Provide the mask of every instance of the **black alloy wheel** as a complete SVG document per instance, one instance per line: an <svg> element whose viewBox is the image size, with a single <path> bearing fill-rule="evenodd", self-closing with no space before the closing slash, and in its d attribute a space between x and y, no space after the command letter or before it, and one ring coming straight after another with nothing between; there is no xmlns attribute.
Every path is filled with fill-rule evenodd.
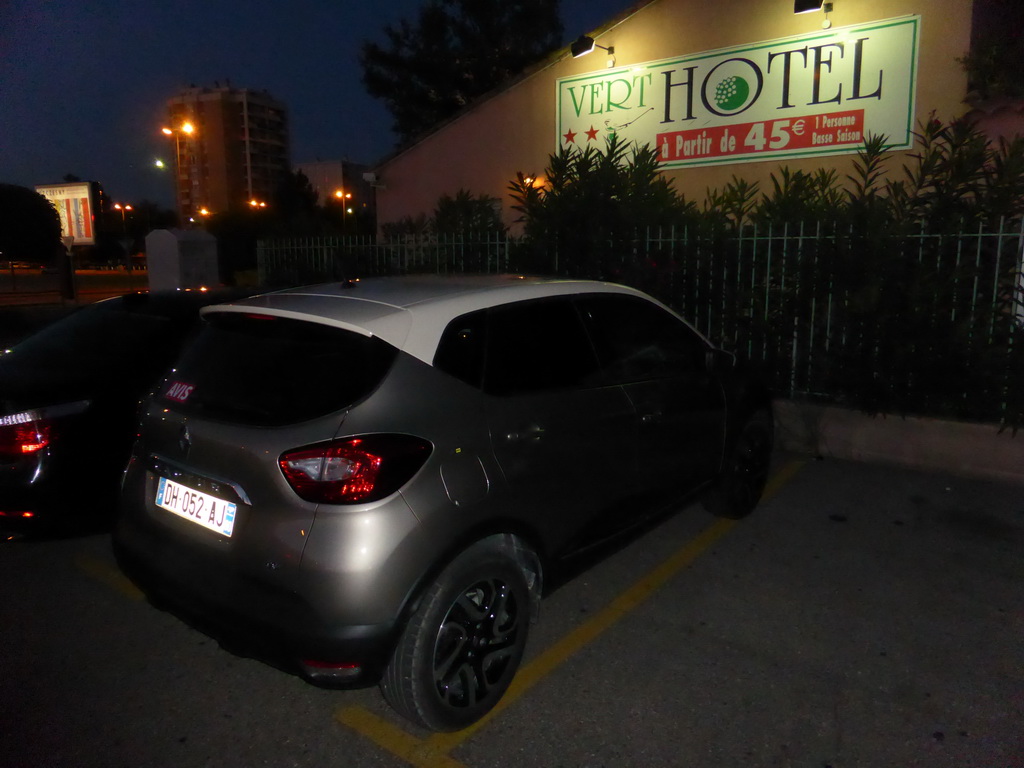
<svg viewBox="0 0 1024 768"><path fill-rule="evenodd" d="M531 614L531 596L523 570L513 555L496 536L470 547L445 568L421 599L404 630L380 685L383 695L395 710L414 722L434 731L451 731L464 728L483 717L500 700L518 669L527 639Z"/></svg>
<svg viewBox="0 0 1024 768"><path fill-rule="evenodd" d="M732 519L740 519L750 514L758 503L766 486L770 469L774 438L772 414L766 409L757 411L748 419L736 437L728 454L719 480L705 495L702 502L706 509L719 516Z"/></svg>
<svg viewBox="0 0 1024 768"><path fill-rule="evenodd" d="M508 583L498 578L491 578L479 582L464 590L451 606L438 631L433 656L434 680L438 695L450 707L459 708L473 707L501 683L516 652L516 643L525 614Z"/></svg>

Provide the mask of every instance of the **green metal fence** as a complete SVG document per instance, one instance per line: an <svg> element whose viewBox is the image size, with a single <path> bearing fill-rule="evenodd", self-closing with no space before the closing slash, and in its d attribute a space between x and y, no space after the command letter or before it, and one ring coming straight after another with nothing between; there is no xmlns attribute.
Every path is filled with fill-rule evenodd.
<svg viewBox="0 0 1024 768"><path fill-rule="evenodd" d="M261 241L257 244L257 261L260 284L267 286L287 286L373 275L392 275L424 272L441 274L502 272L510 269L509 253L514 241L500 233L484 233L470 237L410 235L399 239L380 241L372 237L320 237L280 239Z"/></svg>
<svg viewBox="0 0 1024 768"><path fill-rule="evenodd" d="M1005 423L1015 428L1024 422L1024 278L1024 221L1001 221L993 226L953 232L858 233L822 224L721 231L670 229L649 231L615 247L616 259L602 261L607 277L642 288L674 308L712 340L762 369L780 395L839 403L869 411L943 416ZM260 279L267 286L292 285L361 276L423 272L438 273L519 271L527 266L558 274L578 274L570 254L543 254L515 239L494 235L460 238L413 237L389 242L350 238L317 238L260 242L258 252Z"/></svg>

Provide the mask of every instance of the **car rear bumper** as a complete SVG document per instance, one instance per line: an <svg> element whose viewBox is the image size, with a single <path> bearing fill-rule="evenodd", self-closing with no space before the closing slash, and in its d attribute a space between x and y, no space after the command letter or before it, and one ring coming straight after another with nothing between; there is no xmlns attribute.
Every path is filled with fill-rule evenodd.
<svg viewBox="0 0 1024 768"><path fill-rule="evenodd" d="M109 493L104 496L100 491L83 493L72 492L71 488L48 483L39 483L29 486L10 487L0 484L0 533L7 537L23 537L77 535L105 531L110 529L116 504L115 496Z"/></svg>
<svg viewBox="0 0 1024 768"><path fill-rule="evenodd" d="M114 550L120 567L157 607L170 611L193 627L217 640L224 649L237 655L254 658L323 686L352 688L376 683L390 658L396 638L395 622L366 625L330 625L302 595L246 574L226 573L222 564L193 551L177 549L170 558L156 537L139 546L146 537L133 529L129 545L119 529L114 531ZM174 561L173 573L159 565Z"/></svg>

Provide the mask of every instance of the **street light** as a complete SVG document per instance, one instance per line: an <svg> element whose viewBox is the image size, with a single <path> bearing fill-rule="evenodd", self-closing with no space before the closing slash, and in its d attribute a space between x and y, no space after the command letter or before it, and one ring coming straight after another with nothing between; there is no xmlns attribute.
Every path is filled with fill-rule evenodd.
<svg viewBox="0 0 1024 768"><path fill-rule="evenodd" d="M347 216L353 212L353 210L350 206L350 202L352 197L352 193L346 193L341 189L337 189L334 193L335 198L339 200L342 204L342 214L343 212L342 226L343 232L347 230Z"/></svg>
<svg viewBox="0 0 1024 768"><path fill-rule="evenodd" d="M133 238L127 235L126 224L126 213L132 211L133 207L129 204L114 203L112 207L120 212L122 220L122 237L120 241L124 250L125 268L128 275L129 287L131 289L131 270L132 272L131 258L133 242Z"/></svg>
<svg viewBox="0 0 1024 768"><path fill-rule="evenodd" d="M189 215L182 203L183 197L180 192L180 182L182 162L180 144L181 134L185 134L188 139L195 133L196 129L192 122L185 121L176 129L165 126L161 128L162 133L168 137L173 136L175 140L175 147L176 169L175 188L179 211L183 218ZM189 200L194 192L191 187L193 163L189 164ZM157 160L157 167L162 167L162 162Z"/></svg>
<svg viewBox="0 0 1024 768"><path fill-rule="evenodd" d="M179 131L191 136L195 129L194 125L186 121L180 127ZM165 135L170 136L176 133L175 129L164 127L161 130Z"/></svg>
<svg viewBox="0 0 1024 768"><path fill-rule="evenodd" d="M121 205L120 203L114 203L113 208L121 212L122 224L122 231L126 233L126 222L125 220L126 212L134 210L130 204Z"/></svg>

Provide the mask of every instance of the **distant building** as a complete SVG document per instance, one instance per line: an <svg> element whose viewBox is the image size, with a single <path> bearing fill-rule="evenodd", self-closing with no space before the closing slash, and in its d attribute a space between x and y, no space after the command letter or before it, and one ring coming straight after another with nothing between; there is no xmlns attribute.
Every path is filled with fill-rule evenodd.
<svg viewBox="0 0 1024 768"><path fill-rule="evenodd" d="M365 221L375 218L375 195L373 187L364 177L368 169L367 165L338 160L298 163L294 169L303 173L307 178L318 196L318 203L323 206L344 205L347 214Z"/></svg>
<svg viewBox="0 0 1024 768"><path fill-rule="evenodd" d="M212 88L189 87L167 101L169 124L164 131L174 143L177 210L183 224L206 213L216 213L267 203L289 170L289 140L286 107L266 92L217 86Z"/></svg>

